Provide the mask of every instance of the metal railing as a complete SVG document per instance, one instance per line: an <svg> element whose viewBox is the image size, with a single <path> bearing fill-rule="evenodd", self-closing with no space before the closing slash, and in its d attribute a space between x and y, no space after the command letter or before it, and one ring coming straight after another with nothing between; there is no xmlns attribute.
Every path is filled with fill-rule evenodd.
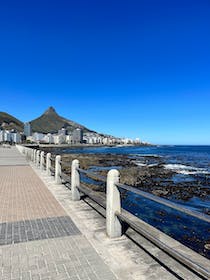
<svg viewBox="0 0 210 280"><path fill-rule="evenodd" d="M204 277L210 278L210 271L204 267L197 263L191 260L190 258L167 245L149 232L142 228L142 224L139 222L139 218L125 210L121 206L121 202L119 188L129 191L156 202L160 204L197 218L206 222L210 222L210 217L204 214L193 211L162 198L156 196L142 191L133 187L123 184L119 183L119 173L117 170L113 170L109 171L107 178L86 170L82 169L78 167L78 162L76 162L76 166L73 161L72 165L75 170L73 172L74 176L79 176L79 172L96 178L107 183L107 195L103 197L90 190L86 187L77 179L75 183L73 179L73 184L71 188L76 188L83 193L87 195L106 210L106 216L107 232L110 237L118 237L122 235L122 222L124 222L130 226L134 230L143 236L158 247L177 260L186 266L190 269ZM72 197L73 200L77 200L79 199L78 195ZM74 189L74 193L78 193ZM75 172L78 174L74 174Z"/></svg>
<svg viewBox="0 0 210 280"><path fill-rule="evenodd" d="M140 190L130 186L124 184L116 183L117 187L118 187L131 192L139 195L143 197L156 202L160 204L171 208L177 210L181 212L197 218L199 219L210 223L210 216L206 215L207 214L197 212L189 209L185 207L179 205L166 199L162 198L146 192Z"/></svg>
<svg viewBox="0 0 210 280"><path fill-rule="evenodd" d="M210 279L210 271L204 267L199 264L195 262L183 253L181 253L171 247L167 245L159 239L157 238L148 231L145 230L140 223L138 218L125 210L121 210L123 211L120 213L116 213L117 217L122 221L127 223L131 228L140 234L152 243L172 257L180 262L189 268L190 270L195 272L208 279Z"/></svg>
<svg viewBox="0 0 210 280"><path fill-rule="evenodd" d="M122 208L121 204L120 189L135 193L143 197L186 214L206 222L210 223L210 217L205 214L199 213L162 198L156 196L119 182L119 171L114 169L109 171L107 177L102 176L90 171L79 168L79 161L76 159L72 161L71 168L71 177L62 172L62 165L66 167L70 167L70 163L69 165L62 161L60 155L53 157L49 152L46 156L43 152L20 146L20 150L30 159L34 162L34 164L49 175L54 175L56 184L60 184L64 181L70 183L72 200L76 201L81 199L81 194L85 194L87 196L106 210L106 229L107 233L110 238L119 237L123 234L122 227L122 222L124 222L137 232L143 236L152 243L194 272L202 277L202 279L210 279L210 271L191 259L185 254L169 246L163 242L144 228L140 219ZM99 193L93 190L92 190L82 183L80 173L93 177L98 180L106 183L106 194ZM51 166L53 161L55 163L55 167Z"/></svg>

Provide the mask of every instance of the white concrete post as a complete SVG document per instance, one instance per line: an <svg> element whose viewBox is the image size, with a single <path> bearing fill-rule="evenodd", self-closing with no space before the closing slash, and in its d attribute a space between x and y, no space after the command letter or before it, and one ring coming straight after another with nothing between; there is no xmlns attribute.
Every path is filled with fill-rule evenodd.
<svg viewBox="0 0 210 280"><path fill-rule="evenodd" d="M59 155L57 155L55 159L55 183L57 184L61 184L62 180L61 182L61 156Z"/></svg>
<svg viewBox="0 0 210 280"><path fill-rule="evenodd" d="M79 161L76 159L72 161L71 176L71 189L72 199L73 201L77 201L80 200L80 194L78 188L80 185L80 176L79 172L77 168L79 168Z"/></svg>
<svg viewBox="0 0 210 280"><path fill-rule="evenodd" d="M30 150L31 149L27 148L27 160L30 161Z"/></svg>
<svg viewBox="0 0 210 280"><path fill-rule="evenodd" d="M46 172L48 176L51 176L51 153L47 153L46 158Z"/></svg>
<svg viewBox="0 0 210 280"><path fill-rule="evenodd" d="M37 150L36 155L36 166L39 167L40 159L40 150Z"/></svg>
<svg viewBox="0 0 210 280"><path fill-rule="evenodd" d="M41 151L40 158L40 165L41 171L44 171L44 151Z"/></svg>
<svg viewBox="0 0 210 280"><path fill-rule="evenodd" d="M30 160L30 151L28 147L26 151L27 160Z"/></svg>
<svg viewBox="0 0 210 280"><path fill-rule="evenodd" d="M107 179L106 200L106 227L107 233L110 238L114 238L119 237L122 235L122 226L118 218L115 214L116 212L121 213L121 206L120 193L117 186L116 187L116 183L119 183L119 171L115 169L113 169L108 172Z"/></svg>
<svg viewBox="0 0 210 280"><path fill-rule="evenodd" d="M37 150L35 149L34 149L33 153L33 157L34 165L36 162L36 154Z"/></svg>
<svg viewBox="0 0 210 280"><path fill-rule="evenodd" d="M30 152L31 150L31 161L33 161L33 151L34 151L31 147Z"/></svg>

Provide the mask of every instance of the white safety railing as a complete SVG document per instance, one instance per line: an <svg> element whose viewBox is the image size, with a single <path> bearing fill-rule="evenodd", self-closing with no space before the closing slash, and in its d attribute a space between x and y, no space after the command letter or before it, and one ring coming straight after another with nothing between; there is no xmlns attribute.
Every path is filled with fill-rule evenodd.
<svg viewBox="0 0 210 280"><path fill-rule="evenodd" d="M138 218L133 215L122 208L119 188L136 193L146 198L172 208L189 215L210 223L210 217L207 215L193 211L162 198L156 196L139 190L130 186L124 185L119 183L120 174L118 170L113 169L108 172L107 177L100 176L91 172L80 168L78 159L73 160L71 166L71 178L68 179L67 175L62 173L62 164L64 164L61 160L61 155L54 156L50 153L46 154L42 151L18 145L17 147L21 153L25 154L27 159L31 160L38 169L50 176L54 175L55 183L60 185L63 181L63 177L67 177L67 181L71 184L71 196L73 201L79 201L81 198L81 193L85 194L101 206L106 209L106 228L107 234L110 238L114 238L122 236L122 223L124 222L136 231L148 239L153 243L183 264L203 277L208 277L206 279L210 279L210 271L202 266L194 262L185 255L178 252L165 244L160 240L149 233L140 227L138 222ZM93 191L87 188L81 181L81 173L89 174L106 183L106 196L103 197L98 195Z"/></svg>

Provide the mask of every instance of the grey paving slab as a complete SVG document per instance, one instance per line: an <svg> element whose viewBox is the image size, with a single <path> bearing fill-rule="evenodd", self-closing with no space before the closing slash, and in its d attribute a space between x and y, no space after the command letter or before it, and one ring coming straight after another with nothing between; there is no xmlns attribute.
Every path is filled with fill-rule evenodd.
<svg viewBox="0 0 210 280"><path fill-rule="evenodd" d="M1 145L0 148L0 166L7 166L28 165L28 163L26 159L20 153L17 149L16 147L12 146L9 148L3 148Z"/></svg>
<svg viewBox="0 0 210 280"><path fill-rule="evenodd" d="M15 243L26 242L36 240L40 240L50 238L55 238L65 236L75 235L80 234L80 232L69 216L65 216L61 217L45 218L40 219L21 221L6 223L0 223L0 246Z"/></svg>
<svg viewBox="0 0 210 280"><path fill-rule="evenodd" d="M73 235L66 237L35 241L4 246L0 247L0 256L1 262L0 279L10 280L13 279L28 279L26 280L36 279L43 280L41 279L59 280L63 279L92 280L112 280L117 279L93 248L84 236L80 235Z"/></svg>

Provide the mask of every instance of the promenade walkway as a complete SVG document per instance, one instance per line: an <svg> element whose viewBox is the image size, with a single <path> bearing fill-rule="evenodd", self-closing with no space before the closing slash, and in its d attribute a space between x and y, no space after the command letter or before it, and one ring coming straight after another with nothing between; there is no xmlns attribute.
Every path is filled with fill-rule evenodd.
<svg viewBox="0 0 210 280"><path fill-rule="evenodd" d="M5 280L17 279L22 280L57 279L88 280L112 280L117 279L86 238L80 231L66 212L46 186L15 147L9 148L0 148L0 279Z"/></svg>
<svg viewBox="0 0 210 280"><path fill-rule="evenodd" d="M106 221L102 216L105 210L87 197L79 201L72 201L70 191L62 184L55 184L54 176L49 176L42 170L29 163L25 158L16 148L0 148L0 280L64 280L68 279L77 280L163 280L173 280L177 279L192 280L207 279L198 275L157 247L146 238L129 228L121 238L109 239L106 233ZM184 247L179 243L141 221L143 227L152 232L162 240L167 242L174 248L181 248L187 257L191 259L194 253L191 249ZM203 257L198 256L197 263L205 267L209 268L209 261Z"/></svg>

